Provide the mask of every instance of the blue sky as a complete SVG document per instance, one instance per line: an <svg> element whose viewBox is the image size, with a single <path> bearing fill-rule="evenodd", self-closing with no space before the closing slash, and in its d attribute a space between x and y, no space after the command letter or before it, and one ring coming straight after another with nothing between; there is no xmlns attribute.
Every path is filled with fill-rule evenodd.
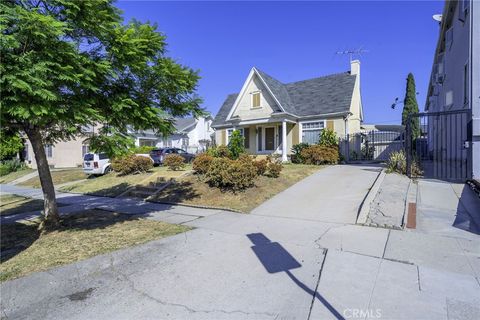
<svg viewBox="0 0 480 320"><path fill-rule="evenodd" d="M412 71L416 80L419 106L422 111L439 28L431 16L442 11L443 1L412 1L394 2L390 1L320 2L171 2L149 1L120 1L116 5L124 11L125 20L135 18L143 22L149 21L157 23L160 31L166 33L168 45L168 55L176 59L181 63L200 70L201 79L198 92L204 100L203 106L215 115L227 94L239 91L251 67L255 66L283 82L291 82L349 70L349 57L334 54L335 52L350 49L362 48L369 51L361 56L361 81L365 123L395 124L400 122L402 105L393 110L389 107L397 96L403 100L406 75Z"/></svg>

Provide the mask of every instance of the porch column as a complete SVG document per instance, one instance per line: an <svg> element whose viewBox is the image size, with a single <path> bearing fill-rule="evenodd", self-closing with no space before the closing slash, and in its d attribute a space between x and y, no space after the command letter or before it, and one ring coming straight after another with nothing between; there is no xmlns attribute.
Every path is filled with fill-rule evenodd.
<svg viewBox="0 0 480 320"><path fill-rule="evenodd" d="M288 158L287 157L287 127L286 122L284 119L282 122L282 162L287 162Z"/></svg>

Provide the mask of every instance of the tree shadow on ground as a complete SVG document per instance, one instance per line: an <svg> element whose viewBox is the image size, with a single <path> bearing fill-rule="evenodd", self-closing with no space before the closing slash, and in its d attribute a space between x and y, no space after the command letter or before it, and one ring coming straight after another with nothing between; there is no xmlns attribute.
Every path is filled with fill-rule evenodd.
<svg viewBox="0 0 480 320"><path fill-rule="evenodd" d="M480 211L480 198L471 187L467 184L465 184L460 195L455 215L455 218L453 223L453 227L461 229L468 232L480 235L480 215L478 214Z"/></svg>
<svg viewBox="0 0 480 320"><path fill-rule="evenodd" d="M60 225L56 229L48 231L43 231L44 233L55 232L65 232L79 230L84 230L103 229L109 226L127 221L140 219L140 216L136 215L123 214L99 209L93 209L72 213L60 217ZM31 246L34 243L41 238L42 232L39 228L40 219L23 223L19 222L4 224L1 225L0 243L1 243L0 256L0 262L3 263L14 257Z"/></svg>
<svg viewBox="0 0 480 320"><path fill-rule="evenodd" d="M171 185L162 190L160 194L152 199L152 201L157 202L162 202L179 203L190 200L200 197L200 194L196 191L192 182L186 181L174 181Z"/></svg>

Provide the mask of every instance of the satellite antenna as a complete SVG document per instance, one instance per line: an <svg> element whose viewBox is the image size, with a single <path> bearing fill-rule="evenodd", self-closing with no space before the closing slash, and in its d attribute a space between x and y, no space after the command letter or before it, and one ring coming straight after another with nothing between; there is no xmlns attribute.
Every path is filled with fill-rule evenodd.
<svg viewBox="0 0 480 320"><path fill-rule="evenodd" d="M362 53L367 53L370 51L360 48L358 49L351 50L337 51L336 54L339 55L349 55L350 61L350 62L353 60L353 56L356 55L361 56Z"/></svg>

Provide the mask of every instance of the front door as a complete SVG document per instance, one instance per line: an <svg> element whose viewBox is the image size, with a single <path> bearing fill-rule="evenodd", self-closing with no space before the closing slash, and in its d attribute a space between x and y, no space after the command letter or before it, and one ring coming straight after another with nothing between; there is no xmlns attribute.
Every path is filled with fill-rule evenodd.
<svg viewBox="0 0 480 320"><path fill-rule="evenodd" d="M271 151L275 150L275 128L273 127L267 127L269 128L265 128L265 150Z"/></svg>

